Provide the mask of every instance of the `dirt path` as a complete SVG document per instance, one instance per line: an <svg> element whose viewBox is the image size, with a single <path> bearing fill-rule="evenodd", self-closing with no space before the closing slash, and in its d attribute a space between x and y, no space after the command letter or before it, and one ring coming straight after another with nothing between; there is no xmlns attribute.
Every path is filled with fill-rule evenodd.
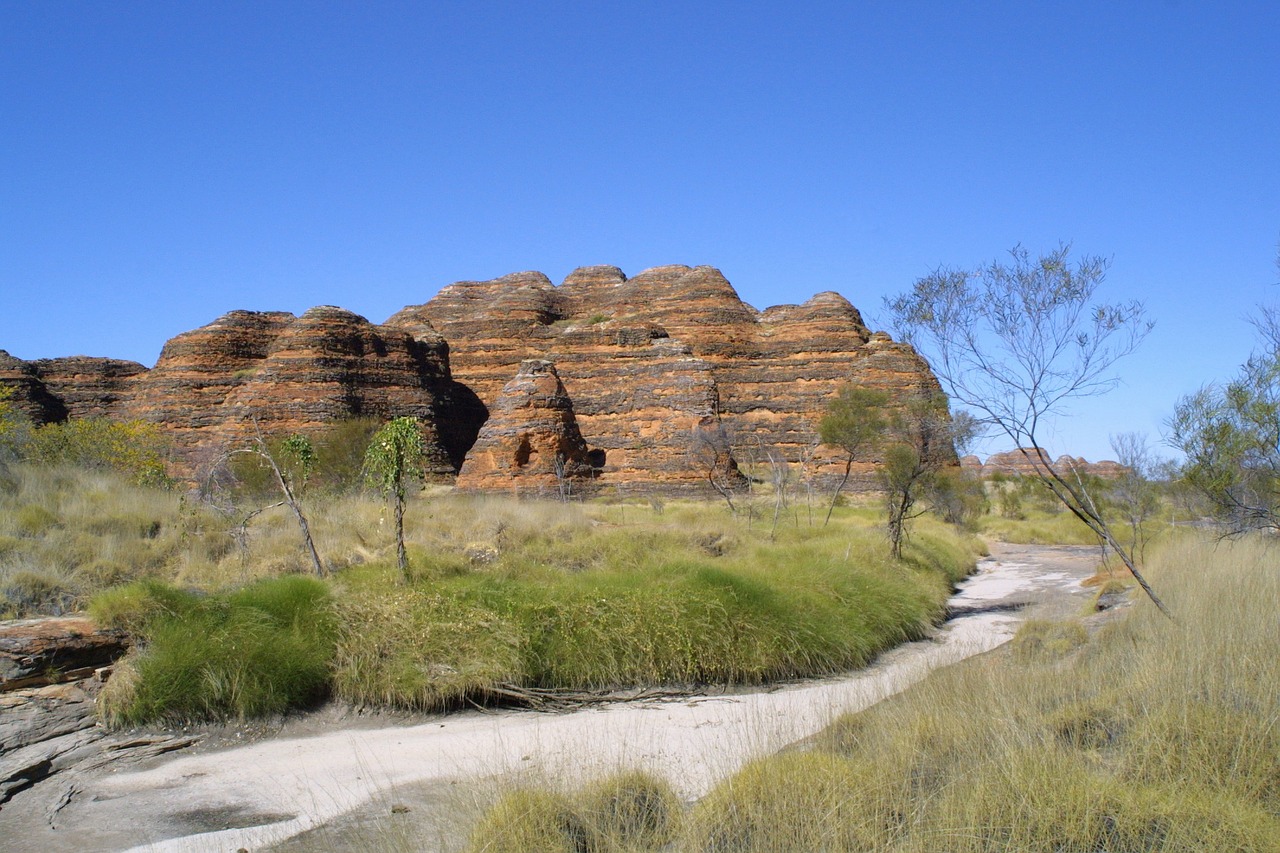
<svg viewBox="0 0 1280 853"><path fill-rule="evenodd" d="M644 704L622 703L563 714L510 711L415 717L412 723L387 719L335 719L332 711L291 720L274 735L243 746L222 746L163 756L138 767L107 769L56 786L42 785L20 794L0 811L0 833L9 851L153 850L160 851L368 849L397 845L385 835L404 837L408 849L448 848L458 829L452 824L490 780L542 775L567 781L624 768L644 767L670 779L691 800L746 761L813 734L839 713L864 708L911 685L932 670L994 648L1009 639L1026 612L1079 612L1088 594L1078 583L1094 569L1096 550L999 545L950 603L956 616L930 640L909 644L882 656L873 666L848 676L793 684L765 691L734 693Z"/></svg>

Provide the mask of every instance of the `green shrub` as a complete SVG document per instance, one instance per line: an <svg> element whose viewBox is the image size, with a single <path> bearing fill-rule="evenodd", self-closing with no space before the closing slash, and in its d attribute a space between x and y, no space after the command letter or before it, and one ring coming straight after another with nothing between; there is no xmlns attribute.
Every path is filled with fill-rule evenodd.
<svg viewBox="0 0 1280 853"><path fill-rule="evenodd" d="M488 851L567 851L571 853L618 853L661 849L675 837L681 823L682 807L670 786L651 775L639 772L624 772L589 784L571 795L563 795L544 788L521 788L504 794L484 815L472 831L467 850L473 853Z"/></svg>
<svg viewBox="0 0 1280 853"><path fill-rule="evenodd" d="M139 420L121 422L97 418L86 418L45 425L35 430L25 450L28 460L43 466L67 466L97 470L112 470L122 473L139 485L167 486L171 483L165 471L170 446L157 425Z"/></svg>
<svg viewBox="0 0 1280 853"><path fill-rule="evenodd" d="M461 705L467 698L484 696L487 689L499 683L523 681L519 645L521 637L509 622L485 606L424 588L396 587L385 567L368 567L357 570L365 586L351 588L339 599L339 620L334 670L334 689L341 696L359 705L386 705L422 709L432 709Z"/></svg>
<svg viewBox="0 0 1280 853"><path fill-rule="evenodd" d="M144 580L109 589L95 596L90 602L88 610L91 619L102 627L123 629L134 635L143 634L150 624L164 618L179 619L196 608L199 602L198 597L188 591L178 589L169 584L154 580Z"/></svg>
<svg viewBox="0 0 1280 853"><path fill-rule="evenodd" d="M129 657L133 675L129 690L104 696L101 713L111 722L123 724L160 720L225 719L267 715L311 703L327 693L334 638L334 624L327 587L308 577L284 577L262 581L233 594L196 600L151 587L131 602L152 615L140 618L145 645ZM121 612L134 613L119 598L114 602Z"/></svg>
<svg viewBox="0 0 1280 853"><path fill-rule="evenodd" d="M700 801L689 817L684 850L711 853L784 853L791 850L835 851L868 849L864 842L876 835L877 814L855 808L860 781L850 761L832 754L795 752L748 764Z"/></svg>
<svg viewBox="0 0 1280 853"><path fill-rule="evenodd" d="M575 797L580 812L607 849L628 850L651 850L660 848L674 838L681 824L683 807L669 784L653 775L629 770L586 785Z"/></svg>
<svg viewBox="0 0 1280 853"><path fill-rule="evenodd" d="M358 491L364 486L363 469L365 454L373 436L383 424L379 418L362 417L343 420L330 425L315 438L316 462L313 478L317 487L332 493L346 493Z"/></svg>

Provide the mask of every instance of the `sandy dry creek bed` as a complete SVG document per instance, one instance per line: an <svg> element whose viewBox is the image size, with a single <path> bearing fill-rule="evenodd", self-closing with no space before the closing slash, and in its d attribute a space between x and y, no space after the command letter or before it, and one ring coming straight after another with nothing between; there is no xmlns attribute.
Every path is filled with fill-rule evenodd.
<svg viewBox="0 0 1280 853"><path fill-rule="evenodd" d="M454 848L458 838L458 816L496 786L526 777L568 780L629 768L645 768L669 778L682 796L692 801L746 761L812 735L840 713L861 709L910 686L931 671L1006 643L1026 614L1077 614L1089 593L1079 584L1096 566L1097 549L998 545L951 600L952 617L930 639L896 648L865 669L846 675L753 690L714 692L657 701L624 701L562 713L510 710L414 716L364 715L334 707L258 726L115 733L82 750L83 760L16 794L0 808L0 849L7 851L193 851L379 849L391 837L414 839L405 849Z"/></svg>

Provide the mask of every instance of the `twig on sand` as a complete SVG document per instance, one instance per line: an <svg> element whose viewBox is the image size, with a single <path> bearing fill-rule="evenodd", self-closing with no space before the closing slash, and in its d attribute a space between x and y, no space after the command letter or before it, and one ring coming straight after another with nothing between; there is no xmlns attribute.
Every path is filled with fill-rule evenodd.
<svg viewBox="0 0 1280 853"><path fill-rule="evenodd" d="M587 707L619 703L635 703L684 698L702 694L702 688L647 688L628 690L615 690L587 691L542 688L502 683L485 688L480 697L495 704L512 705L545 712L567 712ZM485 710L481 704L471 701L478 708Z"/></svg>

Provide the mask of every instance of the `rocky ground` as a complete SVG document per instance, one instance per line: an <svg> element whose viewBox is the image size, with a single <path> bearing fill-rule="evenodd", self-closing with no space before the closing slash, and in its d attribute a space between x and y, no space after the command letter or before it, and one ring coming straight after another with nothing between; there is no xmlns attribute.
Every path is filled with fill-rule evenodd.
<svg viewBox="0 0 1280 853"><path fill-rule="evenodd" d="M436 715L360 714L337 705L279 720L240 726L113 732L98 728L91 717L95 679L0 693L0 816L0 832L9 851L152 850L307 850L397 847L397 838L412 839L409 849L451 849L459 835L458 823L493 786L524 776L572 779L626 767L646 767L675 781L683 797L694 799L744 761L809 736L840 712L862 708L909 686L932 670L1000 646L1026 616L1080 615L1092 594L1080 584L1097 566L1097 549L1000 545L951 601L953 617L933 639L895 649L867 669L850 675L779 686L767 690L707 692L664 701L625 701L557 714L513 710Z"/></svg>

